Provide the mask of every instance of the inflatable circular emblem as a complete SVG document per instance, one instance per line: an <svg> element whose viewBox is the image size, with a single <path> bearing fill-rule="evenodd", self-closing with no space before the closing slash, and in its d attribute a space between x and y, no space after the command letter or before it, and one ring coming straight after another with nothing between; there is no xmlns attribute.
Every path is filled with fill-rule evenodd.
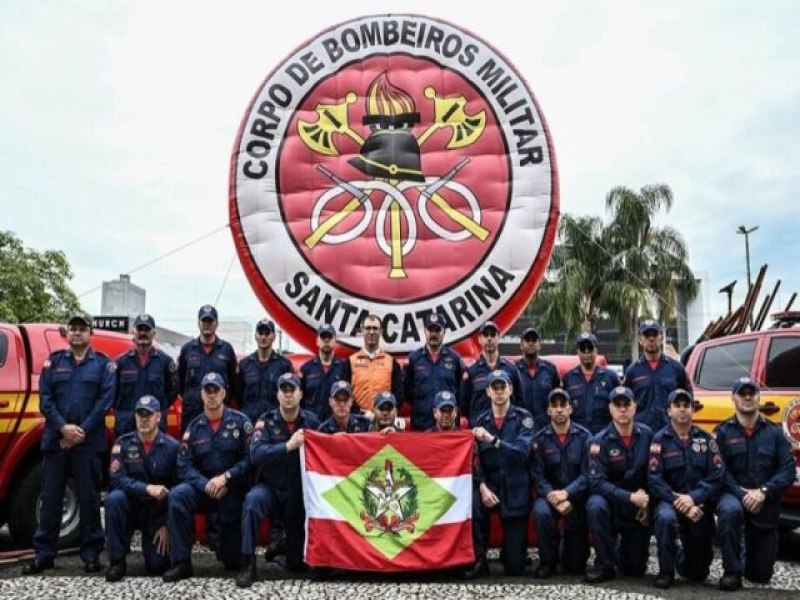
<svg viewBox="0 0 800 600"><path fill-rule="evenodd" d="M794 399L788 404L784 410L782 421L782 426L785 437L790 441L794 447L800 447L800 397Z"/></svg>
<svg viewBox="0 0 800 600"><path fill-rule="evenodd" d="M332 27L298 48L264 80L244 117L231 161L230 218L236 247L247 276L266 309L294 339L313 350L317 324L331 323L345 347L360 348L360 324L368 314L378 314L384 321L384 347L391 352L409 352L424 342L423 322L433 311L443 317L449 342L470 353L480 323L492 318L505 331L529 302L550 260L558 217L558 184L552 143L540 109L525 81L500 53L475 36L451 24L421 16L382 15L361 18Z"/></svg>

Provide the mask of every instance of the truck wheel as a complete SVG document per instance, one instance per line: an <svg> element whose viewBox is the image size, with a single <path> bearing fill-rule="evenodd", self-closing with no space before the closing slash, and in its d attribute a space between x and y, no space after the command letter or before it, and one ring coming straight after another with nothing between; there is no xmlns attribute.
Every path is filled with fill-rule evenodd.
<svg viewBox="0 0 800 600"><path fill-rule="evenodd" d="M10 496L8 506L8 525L12 539L17 546L26 548L31 547L33 537L38 523L41 506L40 492L41 488L42 468L41 462L37 462L17 481ZM65 490L61 530L58 544L59 548L76 547L79 543L79 513L75 483L73 479L69 479Z"/></svg>

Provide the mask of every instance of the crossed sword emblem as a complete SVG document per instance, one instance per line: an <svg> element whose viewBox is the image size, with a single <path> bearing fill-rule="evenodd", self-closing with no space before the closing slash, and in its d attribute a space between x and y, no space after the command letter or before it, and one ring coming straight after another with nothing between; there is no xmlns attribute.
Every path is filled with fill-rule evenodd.
<svg viewBox="0 0 800 600"><path fill-rule="evenodd" d="M447 150L467 147L476 141L484 131L486 118L485 110L470 116L465 111L466 99L462 96L444 98L437 96L432 86L425 88L425 96L434 102L434 121L419 137L417 141L420 148L440 129L450 129L450 137L446 145ZM349 124L348 107L357 100L355 92L348 92L343 102L336 104L318 104L315 110L317 117L315 121L298 120L298 133L302 140L311 150L326 156L339 156L335 141L334 134L345 135L362 147L365 141ZM442 177L432 182L416 186L421 196L432 202L451 220L480 241L485 241L491 233L476 220L454 208L438 191L449 183L471 159L465 157ZM319 225L303 242L311 250L326 237L333 229L350 215L369 201L372 190L360 188L344 180L322 165L318 165L317 169L352 197L347 204ZM391 263L390 278L406 278L403 266L403 244L401 236L401 208L396 200L389 205ZM395 186L399 180L389 180L390 185Z"/></svg>

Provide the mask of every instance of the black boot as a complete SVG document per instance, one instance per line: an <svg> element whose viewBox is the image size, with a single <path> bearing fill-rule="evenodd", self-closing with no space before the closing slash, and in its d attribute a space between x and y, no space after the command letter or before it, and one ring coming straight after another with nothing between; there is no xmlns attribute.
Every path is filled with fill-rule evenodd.
<svg viewBox="0 0 800 600"><path fill-rule="evenodd" d="M242 565L236 577L235 583L238 588L246 588L251 587L255 580L257 573L255 557L254 555L242 555Z"/></svg>
<svg viewBox="0 0 800 600"><path fill-rule="evenodd" d="M674 574L668 573L660 572L657 576L654 581L654 586L661 589L667 589L671 587L674 581Z"/></svg>
<svg viewBox="0 0 800 600"><path fill-rule="evenodd" d="M603 568L592 566L587 569L584 579L585 583L600 583L606 581L615 579L615 571L613 567L607 568Z"/></svg>
<svg viewBox="0 0 800 600"><path fill-rule="evenodd" d="M193 576L193 568L191 559L187 559L171 566L164 574L162 578L164 582L176 582L183 579L189 578Z"/></svg>
<svg viewBox="0 0 800 600"><path fill-rule="evenodd" d="M276 558L281 555L285 555L286 551L286 541L285 532L281 531L280 535L275 538L276 539L271 540L264 554L265 561L270 562L275 561Z"/></svg>
<svg viewBox="0 0 800 600"><path fill-rule="evenodd" d="M460 579L467 580L472 580L487 576L490 574L489 565L485 558L477 561L471 566L466 568L459 576Z"/></svg>
<svg viewBox="0 0 800 600"><path fill-rule="evenodd" d="M719 589L723 591L734 591L740 589L742 586L742 578L740 574L724 574L719 581Z"/></svg>
<svg viewBox="0 0 800 600"><path fill-rule="evenodd" d="M39 561L35 559L24 566L21 571L22 575L35 575L49 569L52 569L54 565L52 561Z"/></svg>
<svg viewBox="0 0 800 600"><path fill-rule="evenodd" d="M105 575L105 580L111 583L121 581L126 574L126 563L124 559L117 561L111 561Z"/></svg>

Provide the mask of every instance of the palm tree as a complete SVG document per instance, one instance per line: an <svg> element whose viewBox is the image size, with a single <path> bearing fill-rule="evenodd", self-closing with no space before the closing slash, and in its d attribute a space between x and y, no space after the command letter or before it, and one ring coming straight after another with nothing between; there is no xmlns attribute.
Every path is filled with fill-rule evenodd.
<svg viewBox="0 0 800 600"><path fill-rule="evenodd" d="M560 244L556 246L548 271L550 277L544 281L528 309L529 313L546 336L566 329L565 348L566 340L579 331L591 331L596 321L610 301L607 273L609 269L607 243L608 232L600 218L586 216L576 217L564 214L559 225Z"/></svg>
<svg viewBox="0 0 800 600"><path fill-rule="evenodd" d="M688 253L685 242L679 232L670 226L656 227L653 220L663 208L669 212L673 201L672 191L667 184L645 185L638 193L622 186L613 188L606 196L606 208L611 214L611 220L605 225L600 217L563 215L559 227L560 244L556 246L546 278L527 311L544 335L552 335L565 330L565 351L572 333L593 330L599 316L608 315L617 320L621 333L631 340L631 357L638 355L637 322L641 317L656 316L664 323L675 317L675 302L678 289L682 288L688 301L696 297L698 289L695 278L687 263Z"/></svg>
<svg viewBox="0 0 800 600"><path fill-rule="evenodd" d="M669 212L673 202L672 190L665 183L643 186L638 193L624 186L615 187L606 195L606 205L613 215L608 228L608 248L611 254L610 287L614 301L608 308L617 319L622 334L630 336L632 358L639 354L635 331L639 316L656 316L663 322L674 318L677 289L682 287L688 301L697 296L698 288L695 277L687 263L688 253L684 239L677 230L669 226L657 227L652 222L662 208Z"/></svg>

